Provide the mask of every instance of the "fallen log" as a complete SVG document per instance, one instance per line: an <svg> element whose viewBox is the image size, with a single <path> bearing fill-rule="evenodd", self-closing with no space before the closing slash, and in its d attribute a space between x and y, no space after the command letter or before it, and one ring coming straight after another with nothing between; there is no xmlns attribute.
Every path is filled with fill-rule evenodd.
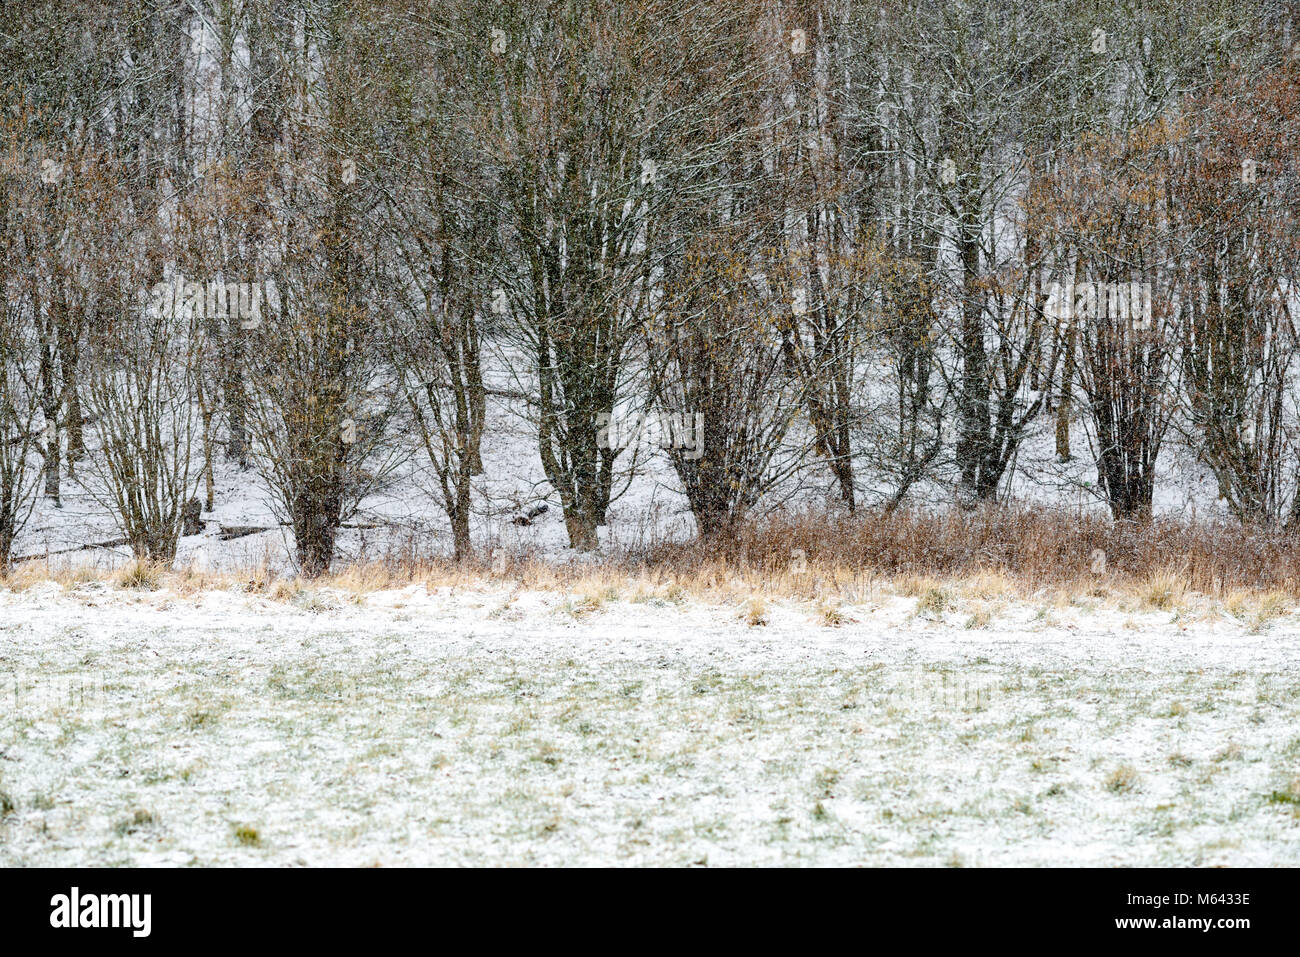
<svg viewBox="0 0 1300 957"><path fill-rule="evenodd" d="M16 564L21 562L42 560L54 555L66 554L94 549L119 547L131 544L129 539L121 538L108 541L92 543L52 550L30 555L13 557L10 562Z"/></svg>
<svg viewBox="0 0 1300 957"><path fill-rule="evenodd" d="M230 526L220 525L217 538L222 541L228 541L263 532L269 531L279 526L271 526L267 527L259 526Z"/></svg>
<svg viewBox="0 0 1300 957"><path fill-rule="evenodd" d="M282 522L275 526L219 526L220 531L217 536L219 540L226 541L290 526L289 522ZM343 523L338 528L370 530L386 527L379 523L357 524Z"/></svg>

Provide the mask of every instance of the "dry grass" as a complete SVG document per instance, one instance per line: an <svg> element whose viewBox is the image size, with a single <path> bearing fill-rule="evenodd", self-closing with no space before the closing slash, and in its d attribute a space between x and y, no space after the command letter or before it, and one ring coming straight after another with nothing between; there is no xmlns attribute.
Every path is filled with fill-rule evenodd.
<svg viewBox="0 0 1300 957"><path fill-rule="evenodd" d="M143 559L137 558L113 572L112 581L120 588L152 591L158 589L167 570L165 566Z"/></svg>
<svg viewBox="0 0 1300 957"><path fill-rule="evenodd" d="M1254 610L1250 620L1251 631L1261 631L1273 620L1284 616L1292 610L1293 603L1291 596L1279 590L1270 590L1257 597Z"/></svg>
<svg viewBox="0 0 1300 957"><path fill-rule="evenodd" d="M1113 793L1126 793L1136 790L1139 785L1139 774L1133 766L1128 764L1123 764L1113 770L1104 781L1104 787Z"/></svg>
<svg viewBox="0 0 1300 957"><path fill-rule="evenodd" d="M236 825L232 831L234 840L238 845L246 847L260 847L262 843L261 835L257 829L248 825Z"/></svg>
<svg viewBox="0 0 1300 957"><path fill-rule="evenodd" d="M1236 587L1279 590L1300 598L1300 539L1229 523L1212 524L1160 520L1147 523L1120 522L1047 510L990 509L932 515L912 512L866 513L843 518L791 513L748 528L726 545L699 543L661 548L661 553L693 565L721 555L774 576L784 570L797 550L804 554L807 572L799 577L801 587L868 572L900 583L937 577L963 581L982 598L998 597L1010 590L1063 589L1078 593L1161 582L1174 588L1161 600L1176 601L1178 589L1206 594ZM1105 554L1103 570L1095 573L1094 553Z"/></svg>
<svg viewBox="0 0 1300 957"><path fill-rule="evenodd" d="M817 607L817 616L821 624L827 627L837 627L854 621L837 604L827 601L821 601Z"/></svg>
<svg viewBox="0 0 1300 957"><path fill-rule="evenodd" d="M278 579L266 591L267 597L274 601L281 602L291 602L298 598L303 590L302 582L298 579Z"/></svg>
<svg viewBox="0 0 1300 957"><path fill-rule="evenodd" d="M300 601L305 590L334 589L360 601L370 592L422 584L430 588L472 588L491 581L571 594L576 614L592 614L613 600L676 604L688 598L729 605L785 597L832 609L891 594L917 599L917 615L935 618L959 609L975 609L971 627L987 624L987 603L1018 599L1059 606L1096 599L1137 610L1184 611L1199 603L1260 629L1300 604L1300 541L1231 524L1121 523L1042 510L992 509L948 514L862 512L849 518L789 512L745 528L733 539L659 545L603 556L599 562L555 562L533 555L502 555L459 563L435 558L405 558L348 565L310 582L274 572L266 560L254 567L213 572L189 568L171 570L135 560L115 570L27 562L0 575L0 586L16 592L50 580L69 588L95 580L135 589L164 588L186 596L205 589L237 589L283 602ZM1097 551L1105 553L1104 567L1093 560Z"/></svg>
<svg viewBox="0 0 1300 957"><path fill-rule="evenodd" d="M741 618L751 627L762 627L768 624L766 603L760 598L752 598L746 602Z"/></svg>
<svg viewBox="0 0 1300 957"><path fill-rule="evenodd" d="M85 578L81 575L74 576L70 573L60 576L52 572L45 563L32 561L12 566L0 576L0 584L12 592L22 592L35 585L52 579L69 586L82 583Z"/></svg>
<svg viewBox="0 0 1300 957"><path fill-rule="evenodd" d="M987 605L982 603L977 603L963 626L967 629L980 629L987 628L991 625L994 615L993 609Z"/></svg>
<svg viewBox="0 0 1300 957"><path fill-rule="evenodd" d="M1143 608L1161 611L1168 611L1182 606L1185 602L1187 590L1187 583L1179 574L1169 571L1158 571L1144 581L1138 582L1133 589Z"/></svg>
<svg viewBox="0 0 1300 957"><path fill-rule="evenodd" d="M1021 587L1005 574L999 571L982 570L975 573L970 577L962 581L960 588L960 596L968 599L993 600L1016 595L1022 591Z"/></svg>
<svg viewBox="0 0 1300 957"><path fill-rule="evenodd" d="M947 589L937 585L927 588L917 599L916 614L921 617L938 619L955 607L951 594Z"/></svg>

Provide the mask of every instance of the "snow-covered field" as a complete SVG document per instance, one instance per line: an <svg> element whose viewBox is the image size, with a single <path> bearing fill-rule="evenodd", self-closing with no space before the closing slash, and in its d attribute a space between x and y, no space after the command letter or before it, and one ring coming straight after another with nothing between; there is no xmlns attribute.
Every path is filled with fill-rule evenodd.
<svg viewBox="0 0 1300 957"><path fill-rule="evenodd" d="M344 864L1300 865L1300 673L1295 668L1300 620L1288 615L1256 634L1233 620L1011 602L979 628L960 615L916 616L916 600L883 594L843 610L849 621L829 628L810 605L772 603L765 627L746 624L740 608L630 592L585 605L571 596L491 587L349 594L308 590L289 603L223 590L193 596L44 583L0 599L0 865L177 864Z"/></svg>

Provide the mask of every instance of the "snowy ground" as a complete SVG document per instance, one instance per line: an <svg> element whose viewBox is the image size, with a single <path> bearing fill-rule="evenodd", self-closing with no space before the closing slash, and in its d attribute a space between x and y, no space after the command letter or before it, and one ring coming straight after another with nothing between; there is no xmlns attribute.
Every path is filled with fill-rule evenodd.
<svg viewBox="0 0 1300 957"><path fill-rule="evenodd" d="M965 616L916 617L916 599L882 596L845 610L850 622L827 628L809 605L769 605L767 626L749 627L739 609L628 594L588 608L570 596L488 589L428 592L421 586L366 597L308 591L289 603L223 591L189 597L47 583L0 600L0 865L173 864L353 864L1300 865L1300 619L1287 616L1257 635L1235 622L1081 607L1004 606L985 627L964 628Z"/></svg>

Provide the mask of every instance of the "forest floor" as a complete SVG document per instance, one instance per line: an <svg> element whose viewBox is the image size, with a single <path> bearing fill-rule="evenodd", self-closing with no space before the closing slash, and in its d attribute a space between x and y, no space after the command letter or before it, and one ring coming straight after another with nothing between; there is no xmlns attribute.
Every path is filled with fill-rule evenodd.
<svg viewBox="0 0 1300 957"><path fill-rule="evenodd" d="M1300 865L1300 617L1290 612L1247 621L1229 614L1012 598L978 608L884 590L856 603L704 601L667 590L584 595L491 583L365 591L304 587L278 599L234 590L127 590L102 582L40 582L0 593L0 865L746 865Z"/></svg>

